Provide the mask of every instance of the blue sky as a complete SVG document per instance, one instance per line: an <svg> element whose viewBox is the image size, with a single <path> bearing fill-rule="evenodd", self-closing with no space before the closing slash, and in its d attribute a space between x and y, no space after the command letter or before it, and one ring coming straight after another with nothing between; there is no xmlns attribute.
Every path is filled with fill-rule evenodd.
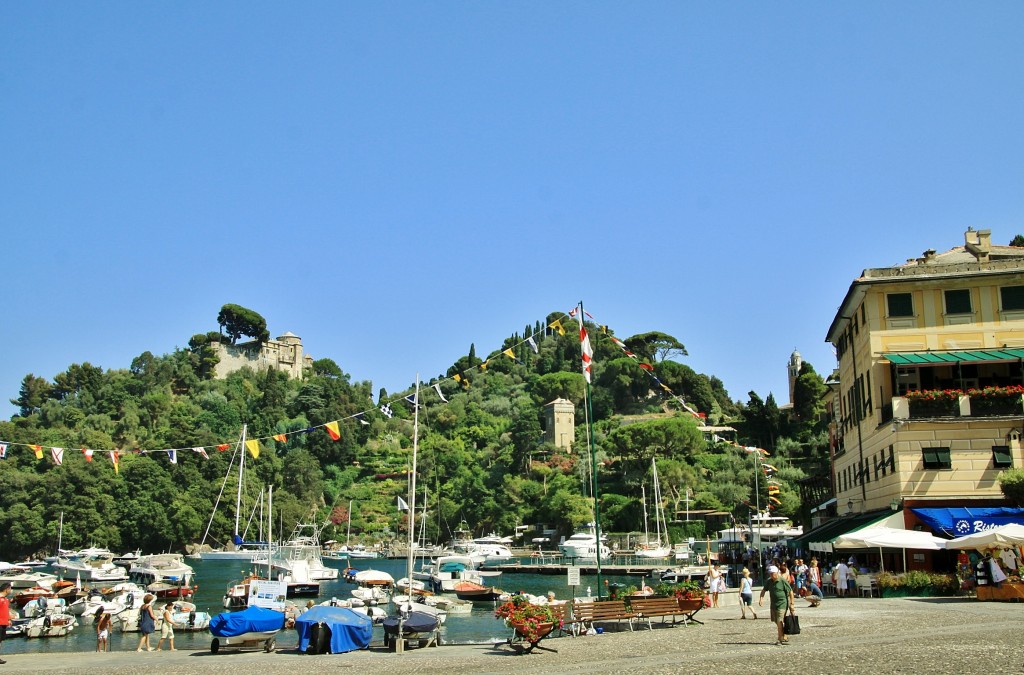
<svg viewBox="0 0 1024 675"><path fill-rule="evenodd" d="M7 417L26 373L51 378L75 362L124 369L141 352L168 353L195 333L214 330L220 305L235 302L265 315L271 335L296 332L314 358L331 357L353 377L393 391L442 372L474 343L481 355L550 312L578 303L622 337L653 329L673 334L688 347L687 365L722 378L733 398L745 401L750 390L788 400L785 365L794 347L823 374L835 365L824 335L846 290L861 270L960 245L967 227L990 228L998 245L1024 230L1023 3L617 2L166 3L41 1L0 3L0 213L5 347L0 363L0 417Z"/></svg>

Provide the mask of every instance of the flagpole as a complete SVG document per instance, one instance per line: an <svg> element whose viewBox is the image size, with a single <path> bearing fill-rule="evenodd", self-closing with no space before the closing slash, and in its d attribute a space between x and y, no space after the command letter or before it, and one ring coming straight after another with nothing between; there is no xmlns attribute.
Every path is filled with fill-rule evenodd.
<svg viewBox="0 0 1024 675"><path fill-rule="evenodd" d="M602 577L601 550L601 533L599 499L599 495L596 456L592 426L593 421L590 378L588 374L585 378L587 383L585 401L585 412L587 420L587 435L591 461L591 485L594 504L595 530L596 543L595 554L597 578L597 595L600 600L603 588ZM579 320L580 327L582 332L584 314L582 300L578 306L580 311Z"/></svg>

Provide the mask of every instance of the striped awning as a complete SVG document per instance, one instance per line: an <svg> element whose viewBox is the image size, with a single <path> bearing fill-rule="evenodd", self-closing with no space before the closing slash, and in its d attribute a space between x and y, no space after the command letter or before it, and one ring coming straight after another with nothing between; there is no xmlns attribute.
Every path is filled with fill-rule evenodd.
<svg viewBox="0 0 1024 675"><path fill-rule="evenodd" d="M1016 361L1024 359L1024 349L1008 348L1000 349L956 351L899 352L882 354L893 365L910 365L933 364L967 362L1005 362Z"/></svg>

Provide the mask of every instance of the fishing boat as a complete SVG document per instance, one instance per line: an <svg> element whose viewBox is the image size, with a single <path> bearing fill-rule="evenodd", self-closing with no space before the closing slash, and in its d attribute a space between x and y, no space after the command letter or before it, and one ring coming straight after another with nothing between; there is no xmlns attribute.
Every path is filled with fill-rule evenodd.
<svg viewBox="0 0 1024 675"><path fill-rule="evenodd" d="M29 620L23 624L24 636L29 638L64 637L78 625L75 617L69 613L59 612L52 612Z"/></svg>
<svg viewBox="0 0 1024 675"><path fill-rule="evenodd" d="M319 539L320 527L309 523L299 523L288 541L280 545L269 557L273 575L285 575L315 582L336 580L339 575L338 569L326 566L323 561Z"/></svg>
<svg viewBox="0 0 1024 675"><path fill-rule="evenodd" d="M475 602L484 601L490 602L500 599L504 592L498 589L467 581L462 581L455 584L453 589L456 597L462 600L467 600Z"/></svg>

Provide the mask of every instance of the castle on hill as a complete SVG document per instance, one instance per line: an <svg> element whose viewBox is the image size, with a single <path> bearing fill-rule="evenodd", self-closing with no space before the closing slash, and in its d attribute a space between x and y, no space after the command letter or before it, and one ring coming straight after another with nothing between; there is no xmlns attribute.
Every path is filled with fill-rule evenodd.
<svg viewBox="0 0 1024 675"><path fill-rule="evenodd" d="M215 375L216 379L223 379L233 372L247 366L255 370L273 369L287 374L289 378L298 379L302 377L305 368L312 367L313 358L304 352L301 338L288 331L275 339L262 342L256 340L234 345L219 342L213 345L220 359L216 366Z"/></svg>

